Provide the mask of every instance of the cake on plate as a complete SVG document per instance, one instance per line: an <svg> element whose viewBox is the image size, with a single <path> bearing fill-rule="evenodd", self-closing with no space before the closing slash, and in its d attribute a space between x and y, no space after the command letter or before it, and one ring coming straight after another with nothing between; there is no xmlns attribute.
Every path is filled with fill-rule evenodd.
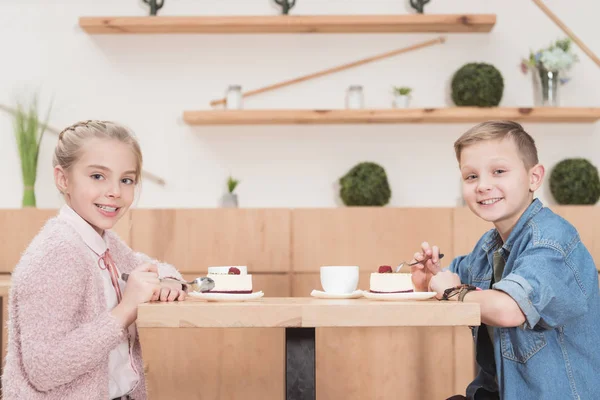
<svg viewBox="0 0 600 400"><path fill-rule="evenodd" d="M371 273L370 280L370 293L377 293L385 294L392 293L408 293L413 292L414 288L412 282L410 273L401 273L393 272L392 266L380 266L377 273Z"/></svg>
<svg viewBox="0 0 600 400"><path fill-rule="evenodd" d="M244 294L251 294L253 289L252 284L252 276L247 273L247 266L236 266L234 267L209 267L207 276L213 280L215 284L214 288L206 293Z"/></svg>

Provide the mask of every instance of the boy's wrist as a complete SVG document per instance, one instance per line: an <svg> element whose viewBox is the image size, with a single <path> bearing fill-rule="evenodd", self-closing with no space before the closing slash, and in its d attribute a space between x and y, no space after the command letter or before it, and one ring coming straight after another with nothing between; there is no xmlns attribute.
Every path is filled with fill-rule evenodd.
<svg viewBox="0 0 600 400"><path fill-rule="evenodd" d="M453 287L447 289L443 292L441 300L446 300L457 301L464 302L464 297L468 292L476 290L481 290L473 285L466 284L462 284L457 286Z"/></svg>

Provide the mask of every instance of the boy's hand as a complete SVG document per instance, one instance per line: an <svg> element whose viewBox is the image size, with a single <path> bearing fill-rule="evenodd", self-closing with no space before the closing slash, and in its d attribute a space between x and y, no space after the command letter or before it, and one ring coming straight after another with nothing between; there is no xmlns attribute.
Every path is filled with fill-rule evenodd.
<svg viewBox="0 0 600 400"><path fill-rule="evenodd" d="M437 298L441 299L445 290L456 286L461 285L460 277L455 273L448 271L442 271L437 274L431 278L429 285L431 290L437 292ZM458 298L452 298L452 300L456 300Z"/></svg>
<svg viewBox="0 0 600 400"><path fill-rule="evenodd" d="M429 283L432 277L441 271L439 256L439 248L436 246L430 247L427 242L422 242L422 252L418 252L414 254L414 259L409 263L419 262L411 267L412 280L416 291L421 292L429 291Z"/></svg>

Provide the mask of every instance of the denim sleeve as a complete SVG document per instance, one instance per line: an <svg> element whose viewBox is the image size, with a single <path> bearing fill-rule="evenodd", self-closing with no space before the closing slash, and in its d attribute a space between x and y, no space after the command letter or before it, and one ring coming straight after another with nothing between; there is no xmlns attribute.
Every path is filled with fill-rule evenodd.
<svg viewBox="0 0 600 400"><path fill-rule="evenodd" d="M461 283L469 283L469 276L468 271L466 266L468 261L466 261L470 254L468 255L458 256L452 260L451 264L443 270L448 270L459 275Z"/></svg>
<svg viewBox="0 0 600 400"><path fill-rule="evenodd" d="M588 310L587 298L589 293L581 283L577 269L563 253L552 247L534 247L523 252L516 260L511 273L493 285L493 289L505 292L515 300L526 317L523 328L530 329L539 326L548 329L563 325L567 320L584 314Z"/></svg>

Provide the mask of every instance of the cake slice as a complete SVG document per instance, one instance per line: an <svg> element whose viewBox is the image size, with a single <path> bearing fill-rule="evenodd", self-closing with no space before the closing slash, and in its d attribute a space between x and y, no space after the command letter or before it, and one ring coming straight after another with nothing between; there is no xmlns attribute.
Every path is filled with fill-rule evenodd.
<svg viewBox="0 0 600 400"><path fill-rule="evenodd" d="M253 289L252 284L252 275L247 274L247 268L244 266L240 266L236 267L208 267L208 275L215 283L214 288L207 293L243 294L251 294Z"/></svg>
<svg viewBox="0 0 600 400"><path fill-rule="evenodd" d="M409 293L414 291L414 289L410 273L395 273L391 266L380 266L377 273L371 273L370 280L370 292L373 293L387 294L392 293Z"/></svg>

